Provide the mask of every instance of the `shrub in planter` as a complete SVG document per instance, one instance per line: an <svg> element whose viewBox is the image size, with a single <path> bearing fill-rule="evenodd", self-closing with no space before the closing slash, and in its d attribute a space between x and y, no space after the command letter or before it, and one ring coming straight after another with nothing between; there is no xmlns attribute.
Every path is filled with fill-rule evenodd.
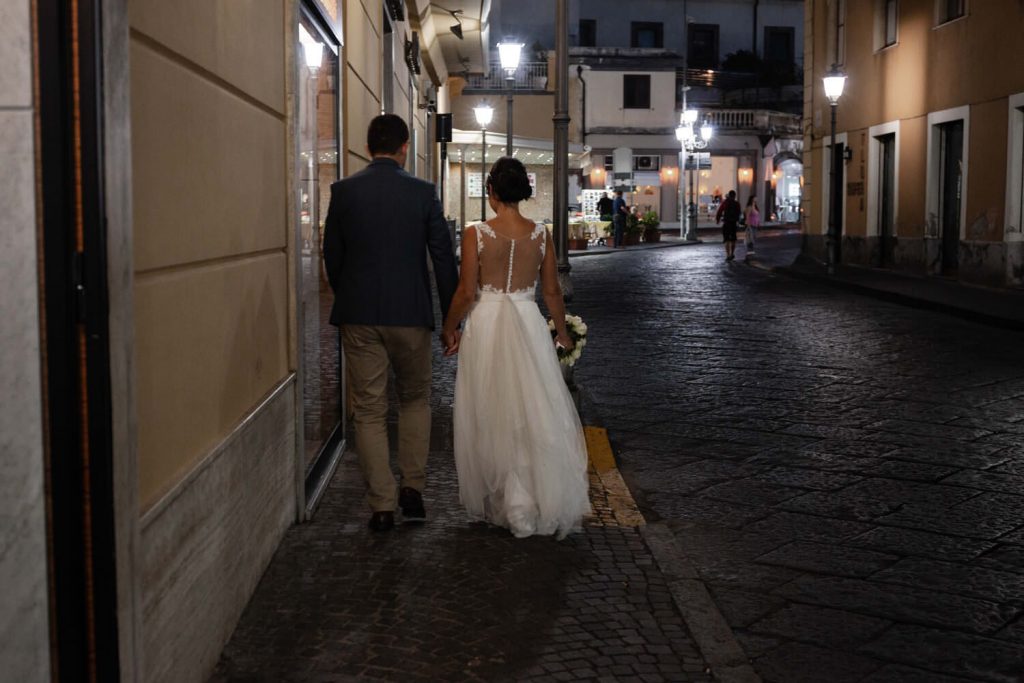
<svg viewBox="0 0 1024 683"><path fill-rule="evenodd" d="M658 228L660 221L658 213L654 211L648 211L640 217L639 221L643 229L643 238L645 242L656 242L660 241L660 232Z"/></svg>

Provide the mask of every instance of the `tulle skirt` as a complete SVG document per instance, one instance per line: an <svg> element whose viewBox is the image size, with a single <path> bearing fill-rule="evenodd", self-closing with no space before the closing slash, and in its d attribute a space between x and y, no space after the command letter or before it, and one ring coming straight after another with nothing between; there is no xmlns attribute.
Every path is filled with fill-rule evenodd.
<svg viewBox="0 0 1024 683"><path fill-rule="evenodd" d="M482 293L467 319L460 346L454 409L454 451L461 501L471 517L506 527L517 537L554 534L560 537L580 528L582 517L590 511L585 440L577 411L563 379L548 327L532 295L486 293Z"/></svg>

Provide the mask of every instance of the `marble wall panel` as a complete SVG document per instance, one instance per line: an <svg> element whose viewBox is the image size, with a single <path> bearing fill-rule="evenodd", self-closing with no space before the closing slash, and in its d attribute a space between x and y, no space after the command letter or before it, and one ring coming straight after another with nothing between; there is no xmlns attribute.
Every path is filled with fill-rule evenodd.
<svg viewBox="0 0 1024 683"><path fill-rule="evenodd" d="M295 384L294 375L276 387L264 401L181 484L142 519L143 646L144 680L150 683L201 683L207 680L285 530L296 517L293 473L295 465Z"/></svg>
<svg viewBox="0 0 1024 683"><path fill-rule="evenodd" d="M8 0L0 5L0 107L9 108L31 106L32 101L31 82L31 58L32 60L30 21L30 3L26 0Z"/></svg>
<svg viewBox="0 0 1024 683"><path fill-rule="evenodd" d="M0 111L0 215L5 223L0 233L0 347L0 386L4 386L0 407L0 587L0 670L6 680L30 682L49 680L49 652L47 576L40 357L33 135L33 112L29 109ZM0 48L4 56L9 45Z"/></svg>

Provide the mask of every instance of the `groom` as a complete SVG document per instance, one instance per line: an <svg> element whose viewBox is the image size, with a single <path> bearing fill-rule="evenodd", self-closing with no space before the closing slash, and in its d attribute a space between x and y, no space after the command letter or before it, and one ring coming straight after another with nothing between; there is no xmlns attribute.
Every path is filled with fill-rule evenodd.
<svg viewBox="0 0 1024 683"><path fill-rule="evenodd" d="M367 132L367 151L373 160L367 168L332 185L323 248L328 277L335 296L330 322L340 327L354 415L355 439L361 468L368 487L368 501L372 511L370 529L380 532L393 528L396 503L395 478L390 466L386 418L388 409L387 388L389 367L394 371L399 405L398 460L401 477L398 504L406 521L424 521L426 516L422 496L430 435L431 331L434 327L432 298L426 256L429 251L443 315L447 313L458 279L451 239L434 186L404 171L409 145L409 132L404 120L393 114L383 114L372 119Z"/></svg>

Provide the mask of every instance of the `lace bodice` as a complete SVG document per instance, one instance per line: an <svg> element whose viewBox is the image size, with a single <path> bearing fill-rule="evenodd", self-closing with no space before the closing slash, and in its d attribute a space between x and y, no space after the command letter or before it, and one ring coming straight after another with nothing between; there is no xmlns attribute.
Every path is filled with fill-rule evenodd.
<svg viewBox="0 0 1024 683"><path fill-rule="evenodd" d="M477 231L477 250L479 262L478 283L478 290L482 292L532 296L535 290L540 269L546 252L548 239L546 227L541 223L537 223L532 233L522 237L513 239L497 232L484 222L468 227Z"/></svg>

